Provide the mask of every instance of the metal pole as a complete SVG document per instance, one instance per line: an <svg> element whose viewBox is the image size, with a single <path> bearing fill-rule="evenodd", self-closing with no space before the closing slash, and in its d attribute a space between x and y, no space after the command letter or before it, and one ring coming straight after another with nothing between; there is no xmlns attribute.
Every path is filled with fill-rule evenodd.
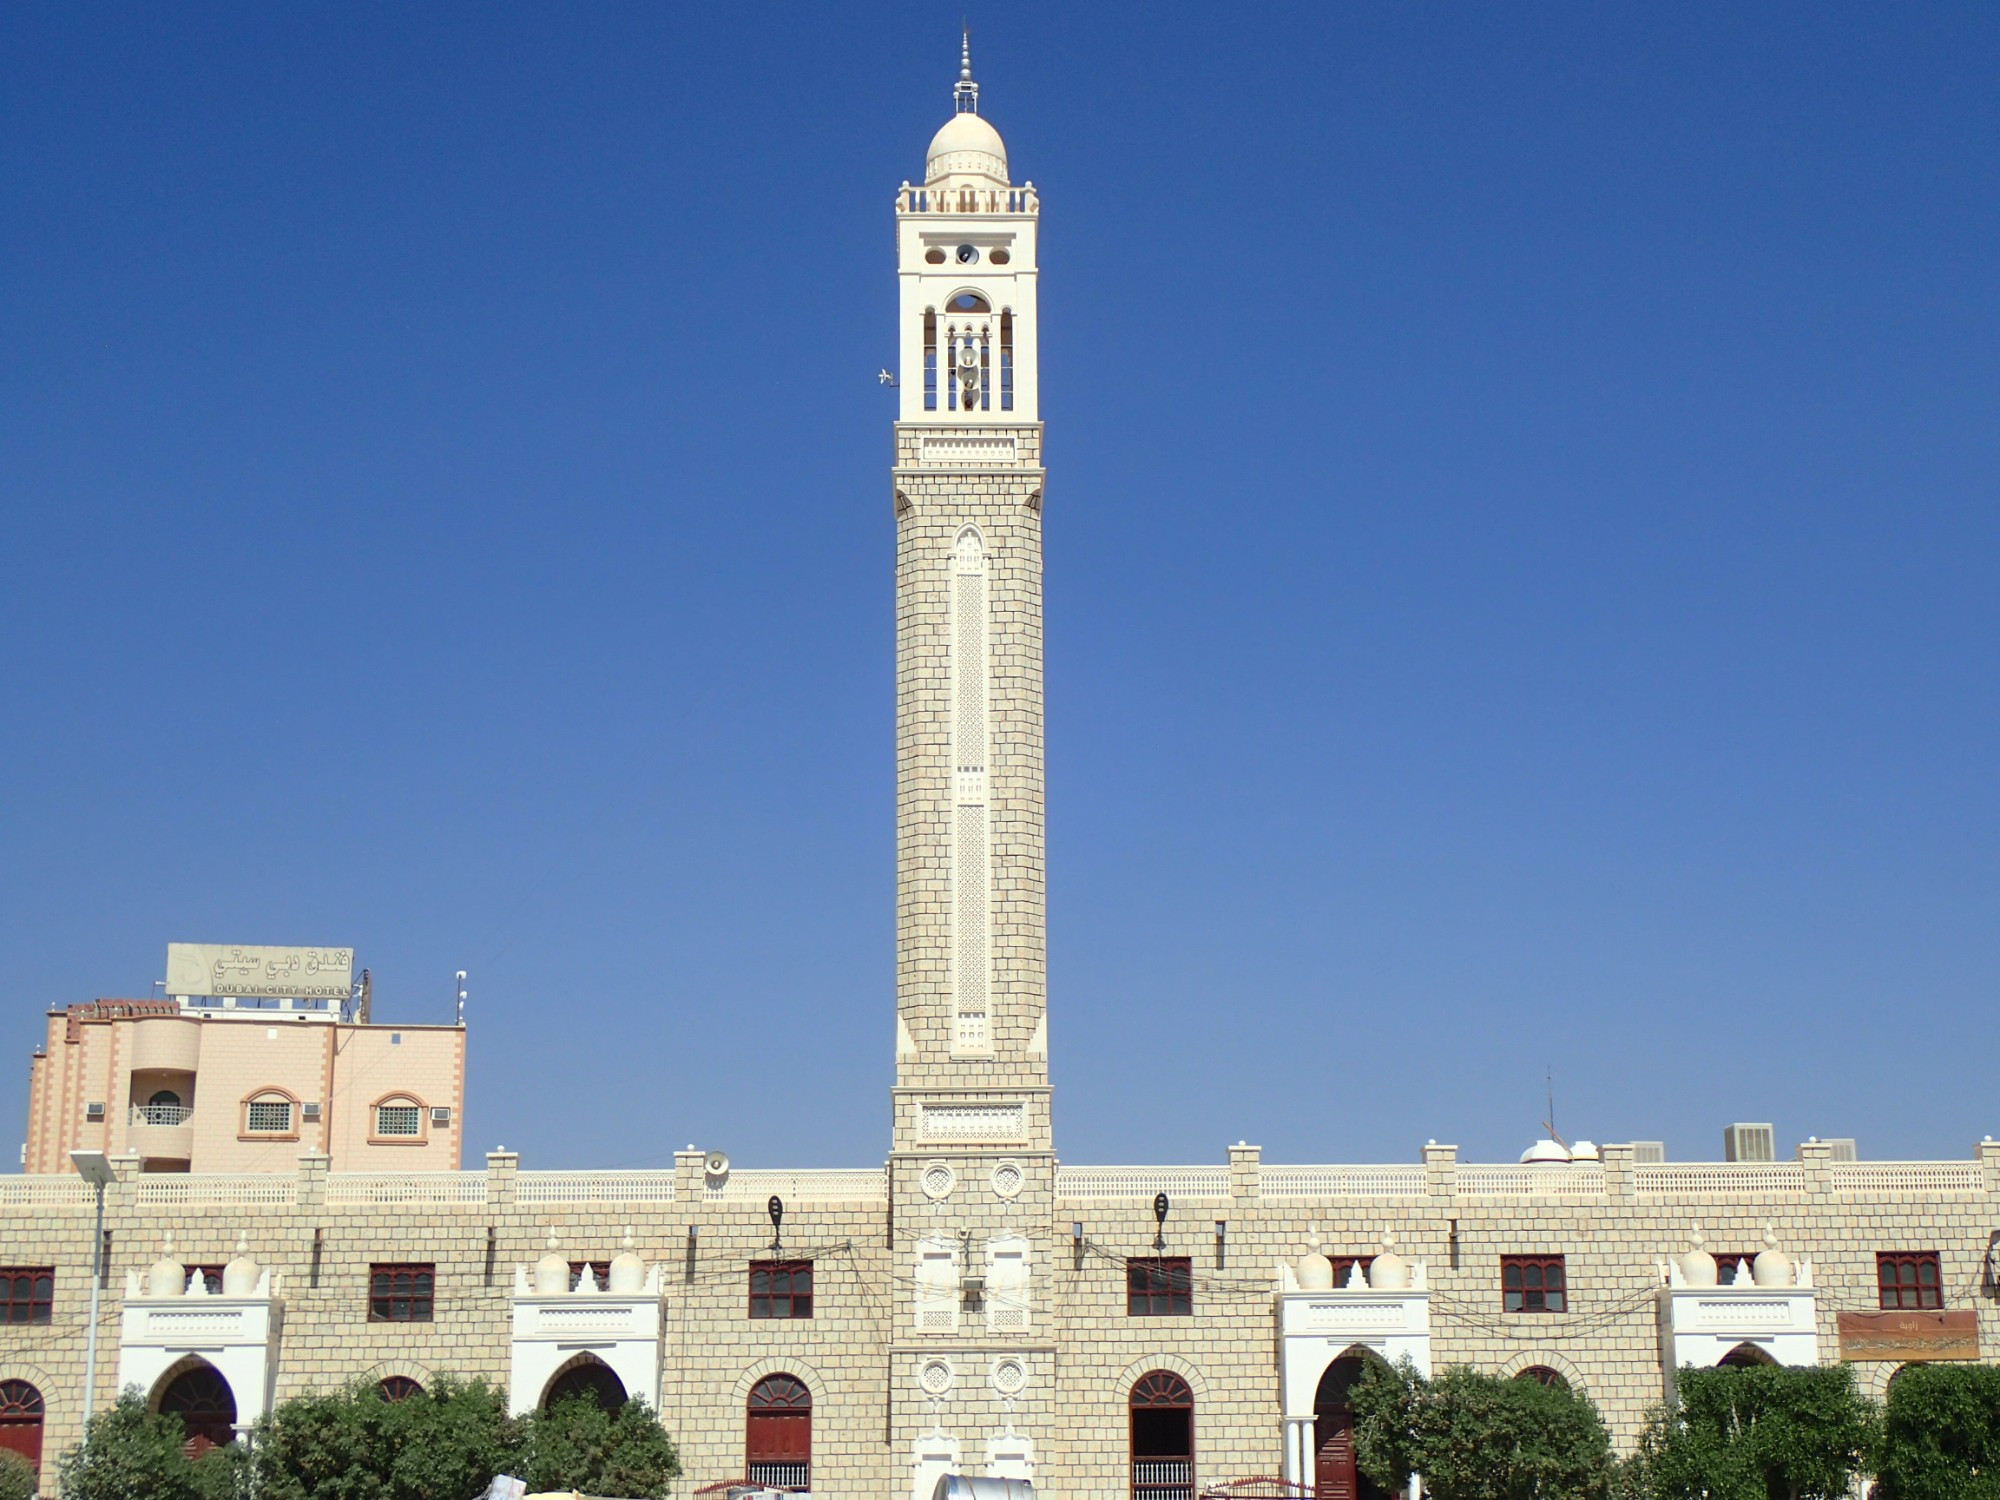
<svg viewBox="0 0 2000 1500"><path fill-rule="evenodd" d="M103 1272L103 1222L106 1185L101 1181L96 1184L91 1288L82 1412L86 1437L93 1412L96 1362L99 1326L99 1311Z"/></svg>

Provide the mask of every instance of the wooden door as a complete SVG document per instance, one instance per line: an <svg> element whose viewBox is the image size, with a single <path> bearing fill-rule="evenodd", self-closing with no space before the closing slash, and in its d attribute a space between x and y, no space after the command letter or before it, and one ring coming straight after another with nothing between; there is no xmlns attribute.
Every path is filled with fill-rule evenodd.
<svg viewBox="0 0 2000 1500"><path fill-rule="evenodd" d="M1316 1500L1358 1500L1358 1483L1353 1440L1353 1417L1350 1411L1321 1412L1316 1419L1316 1450L1315 1484Z"/></svg>

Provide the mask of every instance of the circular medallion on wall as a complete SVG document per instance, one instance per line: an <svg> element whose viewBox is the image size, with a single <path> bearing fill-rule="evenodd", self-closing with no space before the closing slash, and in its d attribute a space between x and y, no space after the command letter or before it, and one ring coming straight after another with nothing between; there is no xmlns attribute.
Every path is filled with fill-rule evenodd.
<svg viewBox="0 0 2000 1500"><path fill-rule="evenodd" d="M1001 1199L1012 1199L1020 1192L1024 1182L1024 1170L1018 1162L1009 1160L996 1163L990 1172L990 1182L993 1190Z"/></svg>
<svg viewBox="0 0 2000 1500"><path fill-rule="evenodd" d="M927 1396L934 1398L942 1397L950 1391L954 1382L954 1371L950 1362L942 1358L929 1358L919 1366L917 1380L920 1390Z"/></svg>
<svg viewBox="0 0 2000 1500"><path fill-rule="evenodd" d="M923 1192L934 1201L942 1201L950 1195L956 1185L956 1174L948 1163L934 1160L923 1168L920 1179Z"/></svg>
<svg viewBox="0 0 2000 1500"><path fill-rule="evenodd" d="M1002 1356L994 1360L989 1371L989 1380L994 1390L1003 1397L1011 1398L1019 1395L1028 1383L1028 1375L1024 1362L1016 1356Z"/></svg>

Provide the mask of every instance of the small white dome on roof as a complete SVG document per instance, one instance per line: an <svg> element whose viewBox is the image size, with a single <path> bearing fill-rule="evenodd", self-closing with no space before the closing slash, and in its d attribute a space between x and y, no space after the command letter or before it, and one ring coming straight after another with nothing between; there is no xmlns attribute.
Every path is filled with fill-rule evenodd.
<svg viewBox="0 0 2000 1500"><path fill-rule="evenodd" d="M998 131L980 115L968 111L955 114L938 130L928 148L926 160L926 181L933 182L947 175L965 173L987 176L1002 184L1009 182L1006 149Z"/></svg>
<svg viewBox="0 0 2000 1500"><path fill-rule="evenodd" d="M607 1271L607 1291L631 1295L642 1291L646 1273L644 1262L636 1253L633 1232L627 1227L623 1236L620 1253L610 1261Z"/></svg>
<svg viewBox="0 0 2000 1500"><path fill-rule="evenodd" d="M232 1297L255 1297L263 1269L249 1256L247 1234L239 1233L234 1256L224 1268L222 1279L223 1294Z"/></svg>
<svg viewBox="0 0 2000 1500"><path fill-rule="evenodd" d="M1520 1159L1523 1164L1568 1164L1571 1160L1571 1152L1553 1139L1543 1138L1523 1153Z"/></svg>
<svg viewBox="0 0 2000 1500"><path fill-rule="evenodd" d="M160 1258L150 1267L146 1283L147 1295L154 1297L168 1297L184 1295L186 1273L181 1263L174 1257L172 1236L169 1232L162 1242Z"/></svg>
<svg viewBox="0 0 2000 1500"><path fill-rule="evenodd" d="M569 1263L559 1252L559 1240L555 1229L552 1225L546 1243L546 1253L537 1260L533 1278L534 1292L539 1295L559 1294L569 1290Z"/></svg>

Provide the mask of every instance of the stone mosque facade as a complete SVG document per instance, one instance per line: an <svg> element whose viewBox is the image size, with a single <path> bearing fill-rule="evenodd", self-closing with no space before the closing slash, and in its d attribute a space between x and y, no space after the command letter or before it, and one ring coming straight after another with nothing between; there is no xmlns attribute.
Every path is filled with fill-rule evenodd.
<svg viewBox="0 0 2000 1500"><path fill-rule="evenodd" d="M364 1378L397 1395L447 1372L504 1382L518 1411L573 1390L646 1399L681 1446L684 1495L741 1482L850 1500L927 1499L943 1473L1020 1477L1060 1500L1182 1500L1257 1476L1336 1500L1374 1494L1354 1473L1345 1389L1365 1360L1388 1357L1566 1383L1598 1404L1623 1450L1685 1364L1848 1362L1876 1396L1904 1360L2000 1357L1993 1293L2000 1143L1951 1162L1860 1162L1839 1142L1807 1141L1785 1159L1764 1130L1736 1127L1724 1162L1673 1162L1649 1145L1542 1142L1520 1162L1477 1164L1434 1142L1386 1165L1277 1165L1240 1142L1197 1166L1074 1166L1055 1155L1046 1025L1041 551L1045 480L1038 388L1038 192L1014 176L966 64L920 181L895 191L901 344L892 484L896 595L897 939L894 1120L885 1164L851 1171L752 1171L691 1148L657 1171L536 1172L498 1151L477 1171L414 1170L380 1151L338 1171L309 1136L280 1170L157 1172L136 1155L112 1155L93 1400L100 1409L129 1385L209 1439L227 1440L280 1399ZM88 1354L96 1191L71 1172L0 1178L0 1443L53 1458L79 1438ZM136 1012L136 1031L176 1020Z"/></svg>

